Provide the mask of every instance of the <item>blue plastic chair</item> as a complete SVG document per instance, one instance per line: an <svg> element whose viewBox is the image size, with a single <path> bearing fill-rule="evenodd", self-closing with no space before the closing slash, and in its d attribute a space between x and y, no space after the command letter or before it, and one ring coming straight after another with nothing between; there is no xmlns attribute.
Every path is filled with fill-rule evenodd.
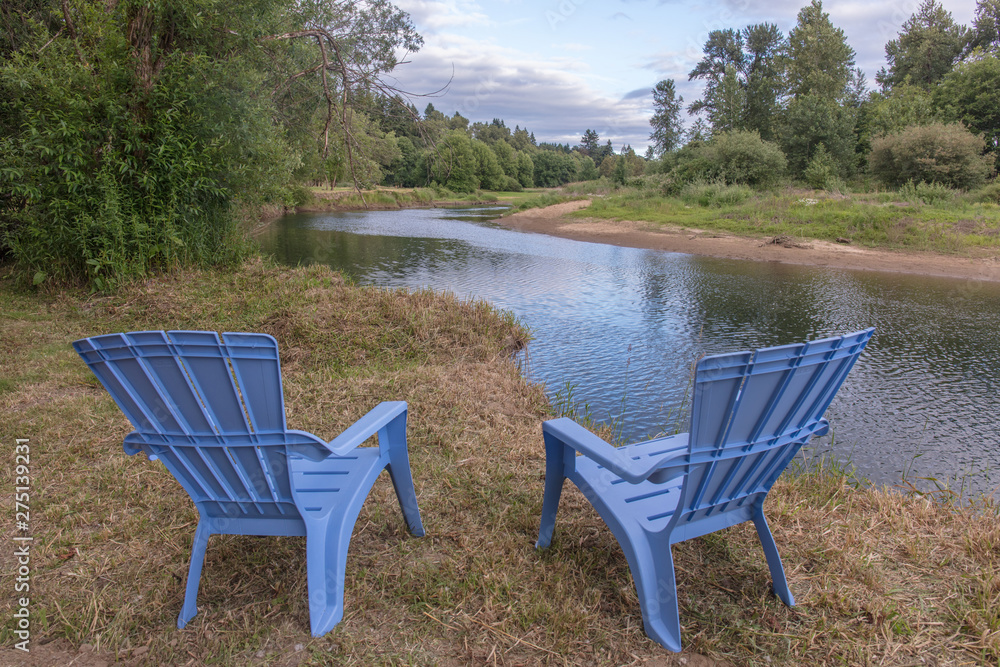
<svg viewBox="0 0 1000 667"><path fill-rule="evenodd" d="M670 650L681 651L679 616L671 545L748 521L754 522L771 573L774 592L786 605L794 605L778 551L763 512L763 502L773 484L798 451L813 436L827 433L826 409L875 330L868 330L818 341L705 357L697 365L689 432L616 448L566 417L543 423L546 458L545 485L538 548L550 546L564 478L574 481L614 533L626 556L638 593L645 631L651 638Z"/></svg>
<svg viewBox="0 0 1000 667"><path fill-rule="evenodd" d="M387 467L411 534L424 535L411 474L406 444L406 402L383 402L329 443L309 433L286 428L277 341L267 334L225 333L194 331L148 331L106 335L78 340L73 345L136 429L123 440L126 453L145 452L150 460L161 460L194 501L200 516L193 543L184 603L177 625L182 629L197 613L196 599L208 540L211 534L306 536L308 595L312 636L322 636L342 620L346 558L351 534L363 503L380 472ZM377 432L379 447L358 447Z"/></svg>

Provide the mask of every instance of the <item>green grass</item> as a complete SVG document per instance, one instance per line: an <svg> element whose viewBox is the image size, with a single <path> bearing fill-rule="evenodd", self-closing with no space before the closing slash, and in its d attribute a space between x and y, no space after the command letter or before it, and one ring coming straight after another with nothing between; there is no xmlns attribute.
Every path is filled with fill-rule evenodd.
<svg viewBox="0 0 1000 667"><path fill-rule="evenodd" d="M642 632L638 602L625 559L606 525L571 484L564 491L553 547L535 551L545 459L538 423L552 414L541 388L526 381L510 357L528 338L518 320L485 304L427 292L388 291L353 285L321 265L287 270L258 260L234 269L190 270L159 276L106 297L74 292L29 294L16 290L8 274L0 274L0 305L5 313L0 360L0 433L31 439L32 655L44 664L69 664L88 643L102 661L136 664L640 664L675 660ZM781 477L765 506L798 606L788 609L772 596L767 565L751 525L674 546L685 650L735 665L916 664L930 654L941 664L996 664L1000 657L1000 535L996 506L984 501L971 507L866 487L839 469L812 467ZM321 639L309 637L303 539L214 536L209 544L196 617L182 632L175 627L197 513L186 494L160 464L125 455L120 445L131 426L69 346L76 337L158 327L268 332L280 342L288 425L331 438L381 400L409 401L408 448L427 537L412 538L404 525L388 478L378 480L354 530L347 563L345 620ZM12 597L0 600L0 643L12 646ZM13 489L12 465L0 473L0 487ZM0 664L18 664L20 657L0 648ZM12 572L9 548L3 566Z"/></svg>
<svg viewBox="0 0 1000 667"><path fill-rule="evenodd" d="M718 186L710 184L691 184L674 197L665 197L651 190L622 189L606 197L596 198L587 209L575 215L586 217L650 222L654 228L666 226L717 231L749 236L788 236L829 241L845 239L859 246L946 252L971 252L1000 249L1000 206L983 199L978 193L963 195L916 188L904 193L834 195L818 192L787 190L755 193L739 186Z"/></svg>

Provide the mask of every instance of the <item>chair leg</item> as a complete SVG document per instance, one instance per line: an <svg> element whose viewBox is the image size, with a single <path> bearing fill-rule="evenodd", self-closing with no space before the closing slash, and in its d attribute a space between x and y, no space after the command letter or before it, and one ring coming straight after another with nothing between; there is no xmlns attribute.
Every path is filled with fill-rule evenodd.
<svg viewBox="0 0 1000 667"><path fill-rule="evenodd" d="M312 636L318 637L330 632L344 616L344 591L347 553L355 520L348 521L340 514L314 520L306 520L307 544L307 581L311 631Z"/></svg>
<svg viewBox="0 0 1000 667"><path fill-rule="evenodd" d="M202 519L197 527L193 542L186 587L184 603L178 619L178 628L183 629L186 625L197 613L197 595L200 582L200 578L209 539L211 532L206 522Z"/></svg>
<svg viewBox="0 0 1000 667"><path fill-rule="evenodd" d="M655 641L671 651L681 652L679 612L672 552L668 537L658 534L630 532L627 543L619 541L630 565L630 570L637 589L646 634Z"/></svg>
<svg viewBox="0 0 1000 667"><path fill-rule="evenodd" d="M388 442L390 462L387 466L396 494L409 529L412 535L419 537L424 536L425 532L422 524L410 467L406 443L405 413L388 424L379 434L379 440Z"/></svg>
<svg viewBox="0 0 1000 667"><path fill-rule="evenodd" d="M565 478L565 446L562 442L543 431L544 437L546 457L546 468L543 501L540 523L539 536L535 546L540 549L549 547L553 536L556 517Z"/></svg>
<svg viewBox="0 0 1000 667"><path fill-rule="evenodd" d="M772 578L773 592L787 605L792 607L795 603L794 598L788 586L781 559L777 547L763 513L762 507L758 505L754 510L753 519L769 568Z"/></svg>

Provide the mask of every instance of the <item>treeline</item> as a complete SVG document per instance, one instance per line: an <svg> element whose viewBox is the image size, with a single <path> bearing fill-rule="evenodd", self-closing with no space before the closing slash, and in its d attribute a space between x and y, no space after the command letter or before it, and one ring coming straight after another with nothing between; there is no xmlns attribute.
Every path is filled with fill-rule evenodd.
<svg viewBox="0 0 1000 667"><path fill-rule="evenodd" d="M555 187L571 182L597 179L608 170L600 170L606 157L616 157L610 141L598 146L598 135L589 130L583 145L575 146L538 142L531 131L516 126L511 130L503 119L495 118L488 122L472 122L456 111L450 117L428 104L421 115L414 106L399 99L375 99L369 103L368 113L377 127L378 160L367 163L360 184L367 187L378 185L405 187L439 186L461 194L477 190L516 191L531 187ZM354 181L346 160L336 156L317 162L312 180L333 185L342 180ZM626 146L621 151L641 163L630 147Z"/></svg>
<svg viewBox="0 0 1000 667"><path fill-rule="evenodd" d="M786 36L772 23L710 32L701 58L688 77L705 83L703 95L685 108L672 80L661 81L655 88L651 156L659 159L649 170L669 174L681 180L699 177L751 184L769 183L785 175L820 188L842 188L845 179L869 174L888 186L925 182L960 188L976 187L996 171L1000 142L1000 0L979 0L972 26L959 25L937 0L925 0L885 48L887 65L875 75L879 90L870 90L841 29L834 26L818 0L800 10L795 27ZM697 118L689 130L684 128L683 111Z"/></svg>

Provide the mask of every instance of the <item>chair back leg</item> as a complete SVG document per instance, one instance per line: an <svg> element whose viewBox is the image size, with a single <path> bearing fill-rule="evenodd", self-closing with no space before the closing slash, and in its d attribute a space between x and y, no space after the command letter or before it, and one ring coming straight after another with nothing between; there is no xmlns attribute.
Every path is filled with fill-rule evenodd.
<svg viewBox="0 0 1000 667"><path fill-rule="evenodd" d="M758 504L754 509L753 520L756 529L771 573L773 589L777 597L789 606L795 606L794 598L788 586L781 559L774 539L763 513L762 505Z"/></svg>
<svg viewBox="0 0 1000 667"><path fill-rule="evenodd" d="M183 629L186 625L197 613L197 597L202 569L205 558L208 542L211 532L208 521L202 518L197 527L193 541L183 607L178 618L178 628Z"/></svg>

